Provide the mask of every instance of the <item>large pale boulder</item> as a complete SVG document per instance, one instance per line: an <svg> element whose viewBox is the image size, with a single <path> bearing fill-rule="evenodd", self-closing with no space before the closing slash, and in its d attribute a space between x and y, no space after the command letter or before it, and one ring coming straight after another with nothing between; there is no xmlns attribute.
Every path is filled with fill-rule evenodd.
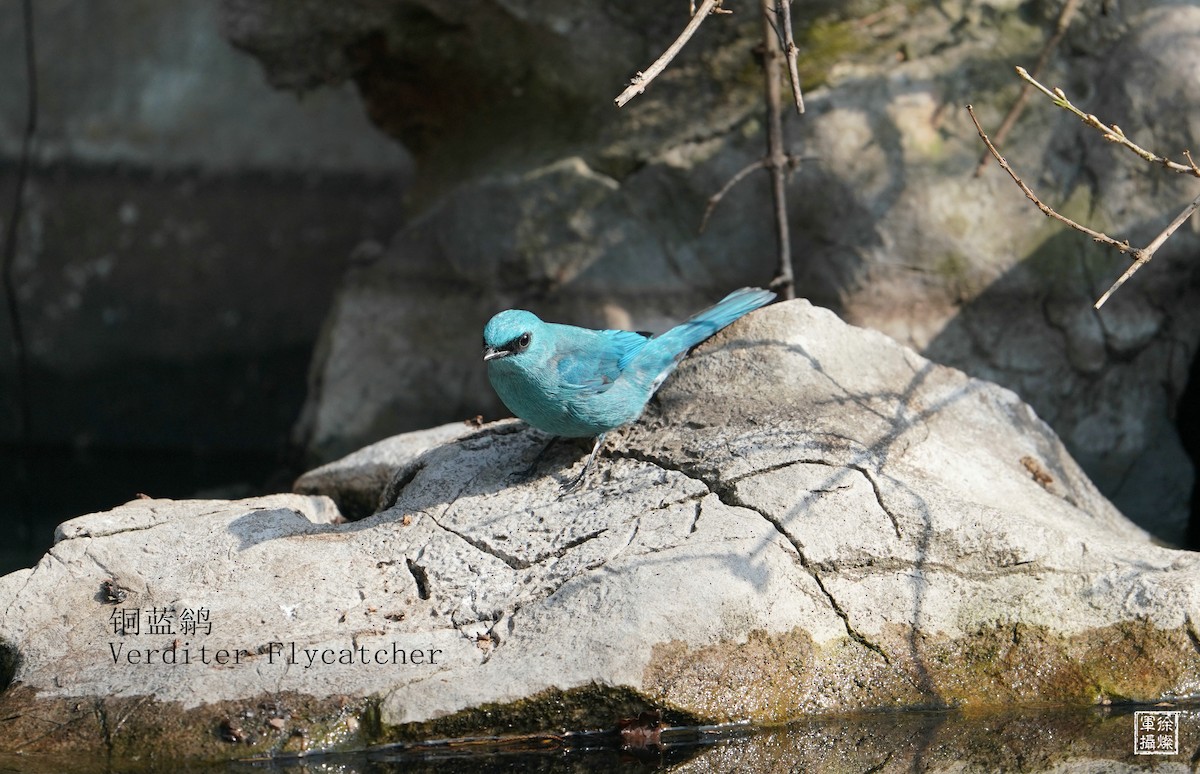
<svg viewBox="0 0 1200 774"><path fill-rule="evenodd" d="M582 450L558 445L522 480L546 438L515 420L474 429L441 428L378 450L400 466L391 482L363 474L363 457L325 469L320 478L337 497L383 497L379 513L346 525L320 495L286 495L236 502L139 502L63 524L56 547L35 567L0 579L0 648L12 680L0 701L5 716L24 717L0 744L42 750L106 746L116 754L219 756L294 749L300 727L311 749L403 738L607 726L647 708L661 708L679 722L780 722L817 713L884 708L966 706L980 709L1049 702L1079 705L1195 695L1200 687L1195 621L1200 615L1200 557L1156 545L1100 496L1047 426L1011 392L926 360L883 335L849 326L800 300L755 312L700 347L680 368L643 421L613 438L585 488L564 496L558 485L582 464ZM34 739L47 710L78 724ZM148 631L146 613L164 609L176 629ZM121 624L127 610L141 612L139 632ZM199 627L181 631L184 610Z"/></svg>

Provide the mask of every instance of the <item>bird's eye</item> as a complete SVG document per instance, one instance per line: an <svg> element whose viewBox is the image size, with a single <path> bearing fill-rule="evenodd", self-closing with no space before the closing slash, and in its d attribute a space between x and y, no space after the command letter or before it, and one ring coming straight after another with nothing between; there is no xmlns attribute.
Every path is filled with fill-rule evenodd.
<svg viewBox="0 0 1200 774"><path fill-rule="evenodd" d="M531 341L531 334L527 332L521 335L517 343L519 348L524 349L528 347Z"/></svg>

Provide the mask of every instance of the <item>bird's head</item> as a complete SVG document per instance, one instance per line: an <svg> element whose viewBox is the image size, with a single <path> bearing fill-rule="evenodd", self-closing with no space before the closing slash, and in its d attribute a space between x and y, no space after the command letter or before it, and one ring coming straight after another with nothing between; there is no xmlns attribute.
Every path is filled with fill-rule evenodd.
<svg viewBox="0 0 1200 774"><path fill-rule="evenodd" d="M540 343L540 334L545 330L545 324L535 315L525 310L506 310L495 315L485 326L483 338L483 360L491 365L500 361L519 362L523 354Z"/></svg>

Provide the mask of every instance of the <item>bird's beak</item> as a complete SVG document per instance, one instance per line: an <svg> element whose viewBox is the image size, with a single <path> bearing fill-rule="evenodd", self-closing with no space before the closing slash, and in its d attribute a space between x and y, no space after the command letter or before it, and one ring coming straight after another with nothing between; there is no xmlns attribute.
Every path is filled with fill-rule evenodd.
<svg viewBox="0 0 1200 774"><path fill-rule="evenodd" d="M496 359L502 358L511 355L512 351L504 349L496 349L492 347L485 347L483 353L483 360L486 362Z"/></svg>

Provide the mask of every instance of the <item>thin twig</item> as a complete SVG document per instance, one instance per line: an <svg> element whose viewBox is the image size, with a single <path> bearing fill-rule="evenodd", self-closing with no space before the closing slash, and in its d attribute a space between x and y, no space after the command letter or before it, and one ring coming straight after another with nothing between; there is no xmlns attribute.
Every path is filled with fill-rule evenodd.
<svg viewBox="0 0 1200 774"><path fill-rule="evenodd" d="M721 4L722 0L705 0L698 9L694 10L688 23L683 31L647 70L638 72L631 80L629 85L614 101L617 108L622 107L636 96L642 93L652 80L660 74L695 33L703 21Z"/></svg>
<svg viewBox="0 0 1200 774"><path fill-rule="evenodd" d="M781 18L782 45L786 58L795 106L798 114L804 114L805 108L798 69L798 48L795 44L790 9L791 0L777 0L776 6L778 14Z"/></svg>
<svg viewBox="0 0 1200 774"><path fill-rule="evenodd" d="M9 219L6 225L2 254L3 266L0 272L13 340L12 344L16 363L16 397L18 416L17 442L26 445L31 441L31 424L29 400L29 362L15 281L15 272L17 237L22 216L24 193L29 170L32 142L36 131L38 110L37 97L36 59L34 46L32 0L25 0L22 7L25 44L25 68L27 88L26 120L16 174L14 197Z"/></svg>
<svg viewBox="0 0 1200 774"><path fill-rule="evenodd" d="M1200 169L1193 160L1191 154L1189 150L1184 150L1183 153L1184 157L1187 159L1188 163L1192 169L1195 176L1200 177Z"/></svg>
<svg viewBox="0 0 1200 774"><path fill-rule="evenodd" d="M1023 68L1019 66L1015 68L1018 75L1046 95L1058 106L1074 114L1086 124L1100 131L1105 139L1123 146L1147 161L1173 171L1200 177L1200 170L1189 158L1189 164L1182 164L1170 160L1141 147L1127 138L1121 128L1115 124L1106 125L1095 116L1084 112L1071 103L1060 88L1049 89L1034 78Z"/></svg>
<svg viewBox="0 0 1200 774"><path fill-rule="evenodd" d="M151 697L149 694L144 694L129 706L116 723L110 734L111 737L115 737L122 727L135 711L141 708Z"/></svg>
<svg viewBox="0 0 1200 774"><path fill-rule="evenodd" d="M786 156L784 150L782 124L781 91L778 66L781 55L778 38L771 24L774 0L762 0L763 58L768 118L767 125L768 150L764 162L771 174L779 265L778 274L771 284L786 301L795 298L794 278L790 250L790 236L787 218L786 185Z"/></svg>
<svg viewBox="0 0 1200 774"><path fill-rule="evenodd" d="M759 158L742 169L729 179L721 189L710 197L708 202L699 227L699 232L703 233L711 216L717 205L728 192L739 182L752 172L767 166L767 158Z"/></svg>
<svg viewBox="0 0 1200 774"><path fill-rule="evenodd" d="M876 11L853 21L853 25L858 28L863 29L869 28L879 21L893 15L907 16L908 10L903 3L891 3Z"/></svg>
<svg viewBox="0 0 1200 774"><path fill-rule="evenodd" d="M1151 260L1157 251L1176 230L1200 207L1200 194L1183 211L1144 248L1133 248L1127 240L1118 241L1100 232L1095 231L1062 215L1043 203L1021 179L997 150L979 123L972 106L966 108L982 140L991 154L1031 201L1045 214L1091 237L1096 241L1106 244L1131 257L1134 262L1093 305L1098 311L1115 291L1119 288L1143 266ZM1186 154L1190 162L1190 154Z"/></svg>
<svg viewBox="0 0 1200 774"><path fill-rule="evenodd" d="M1055 31L1044 45L1033 70L1033 77L1039 76L1047 64L1051 55L1067 31L1080 0L1066 0L1057 19ZM996 143L1003 143L1025 107L1031 92L1032 84L1027 81L994 135ZM975 177L981 176L991 157L985 149L974 172Z"/></svg>
<svg viewBox="0 0 1200 774"><path fill-rule="evenodd" d="M766 168L768 164L768 160L764 157L756 160L740 170L731 177L717 193L710 196L698 230L702 234L706 229L708 223L716 207L734 186L755 170ZM789 173L798 168L803 160L812 160L818 157L787 154L785 156L786 166Z"/></svg>
<svg viewBox="0 0 1200 774"><path fill-rule="evenodd" d="M1095 303L1094 308L1098 310L1116 290L1120 288L1127 280L1152 258L1159 248L1200 206L1200 194L1161 232L1146 248L1136 252L1137 256L1134 262Z"/></svg>
<svg viewBox="0 0 1200 774"><path fill-rule="evenodd" d="M1050 207L1042 202L1015 172L1005 159L997 150L980 124L971 105L967 105L966 108L976 128L979 135L990 153L1015 182L1026 196L1047 216L1056 219L1073 228L1092 237L1095 241L1107 244L1124 253L1137 253L1136 248L1131 247L1128 241L1120 242L1100 232L1095 231L1072 220L1060 214Z"/></svg>
<svg viewBox="0 0 1200 774"><path fill-rule="evenodd" d="M791 260L789 225L787 221L786 172L798 165L798 158L784 153L779 65L782 47L787 49L793 92L798 112L803 113L804 108L796 61L796 48L792 36L789 0L761 0L764 57L763 66L766 86L768 150L765 156L737 173L719 192L710 198L701 222L699 231L703 232L716 205L730 189L755 169L766 168L771 173L779 264L778 274L770 284L786 299L795 298L794 275ZM660 57L644 72L638 72L629 85L614 101L619 108L644 91L653 79L659 75L693 35L710 13L729 13L720 8L722 0L706 0L697 8L694 0L689 0L691 18L684 30ZM782 33L773 28L773 14L781 17Z"/></svg>

